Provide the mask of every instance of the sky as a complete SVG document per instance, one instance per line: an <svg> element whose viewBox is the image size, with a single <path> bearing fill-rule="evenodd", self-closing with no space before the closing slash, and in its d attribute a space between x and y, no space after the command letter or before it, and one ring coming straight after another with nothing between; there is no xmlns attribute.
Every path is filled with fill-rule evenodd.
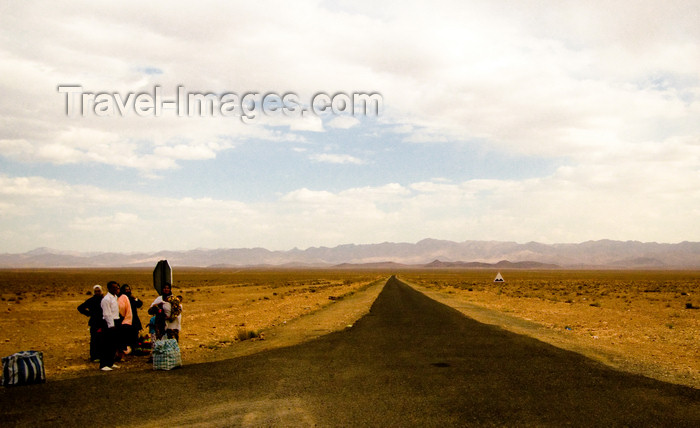
<svg viewBox="0 0 700 428"><path fill-rule="evenodd" d="M700 24L700 1L429 1L309 1L0 2L0 253L19 253L43 246L68 251L145 251L261 247L272 250L386 242L416 242L424 238L559 243L604 239L667 242L700 241ZM211 94L213 109L203 112L179 101L178 94ZM374 95L376 109L363 112L353 94Z"/></svg>

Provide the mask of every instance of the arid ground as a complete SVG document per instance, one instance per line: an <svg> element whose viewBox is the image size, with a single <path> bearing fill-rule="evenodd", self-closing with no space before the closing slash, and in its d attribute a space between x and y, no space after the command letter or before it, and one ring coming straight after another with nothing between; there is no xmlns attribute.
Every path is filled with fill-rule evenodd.
<svg viewBox="0 0 700 428"><path fill-rule="evenodd" d="M700 305L700 272L650 271L504 271L505 283L493 283L495 272L483 270L400 271L399 277L436 300L447 304L478 320L579 352L615 367L667 381L700 388ZM180 341L185 364L208 361L253 353L263 349L294 344L347 326L365 314L391 272L329 271L175 269L174 292L184 296L183 328ZM140 312L142 321L147 322L146 308L156 296L149 269L98 270L59 269L55 270L0 270L0 355L5 356L21 350L43 350L48 380L89 375L104 375L88 359L89 336L86 318L75 309L88 297L93 285L113 280L131 285L134 295L145 302ZM147 357L128 356L119 370L148 369Z"/></svg>
<svg viewBox="0 0 700 428"><path fill-rule="evenodd" d="M662 271L502 271L506 282L493 283L494 272L463 271L405 274L402 278L433 298L454 307L478 321L497 325L514 332L528 335L562 348L575 351L614 367L666 381L700 388L700 276L700 272Z"/></svg>

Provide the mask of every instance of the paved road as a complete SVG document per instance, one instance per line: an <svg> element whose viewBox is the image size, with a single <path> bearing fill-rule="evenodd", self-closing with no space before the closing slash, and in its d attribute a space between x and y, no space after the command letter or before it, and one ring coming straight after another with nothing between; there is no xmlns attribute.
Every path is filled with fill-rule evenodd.
<svg viewBox="0 0 700 428"><path fill-rule="evenodd" d="M170 424L181 426L368 426L433 427L456 426L689 426L700 427L700 390L668 384L638 376L614 371L579 355L469 319L453 309L433 301L392 277L387 283L368 314L353 327L304 344L220 362L186 366L170 372L115 373L0 391L0 425L160 426Z"/></svg>

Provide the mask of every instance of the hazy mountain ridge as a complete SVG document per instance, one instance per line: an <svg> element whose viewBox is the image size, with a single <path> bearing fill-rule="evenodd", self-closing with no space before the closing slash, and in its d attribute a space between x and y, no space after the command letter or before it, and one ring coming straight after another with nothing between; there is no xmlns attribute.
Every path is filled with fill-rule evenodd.
<svg viewBox="0 0 700 428"><path fill-rule="evenodd" d="M415 243L346 244L334 247L311 247L304 250L295 248L287 251L273 251L262 248L198 249L186 251L163 251L151 253L80 253L41 248L20 254L0 254L0 268L45 267L152 267L158 260L167 259L174 266L206 267L211 266L284 266L289 267L297 265L326 267L345 264L350 265L394 263L398 265L428 265L441 262L446 267L477 267L482 264L498 267L498 263L511 263L506 268L545 267L555 265L562 267L700 268L700 242L684 242L673 244L649 242L601 240L572 244L545 244L534 242L523 243L496 241L471 241L459 242L431 239L425 239Z"/></svg>

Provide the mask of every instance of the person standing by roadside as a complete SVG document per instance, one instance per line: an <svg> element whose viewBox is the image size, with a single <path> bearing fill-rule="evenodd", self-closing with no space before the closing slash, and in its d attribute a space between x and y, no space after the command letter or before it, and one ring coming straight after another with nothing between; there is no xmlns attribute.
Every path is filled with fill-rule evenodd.
<svg viewBox="0 0 700 428"><path fill-rule="evenodd" d="M139 338L139 334L143 327L138 314L138 308L143 307L143 302L139 299L133 296L130 286L124 283L121 287L121 294L128 296L132 312L131 331L126 343L133 350L137 344Z"/></svg>
<svg viewBox="0 0 700 428"><path fill-rule="evenodd" d="M89 317L88 324L90 332L90 360L94 362L100 360L100 333L97 332L102 326L102 314L101 301L103 297L102 293L102 289L100 285L95 285L93 288L93 295L77 307L77 310L82 314Z"/></svg>
<svg viewBox="0 0 700 428"><path fill-rule="evenodd" d="M109 371L119 367L114 363L118 345L118 337L117 328L121 323L119 317L119 304L117 298L119 287L118 282L111 281L107 284L108 292L103 298L101 302L102 314L103 312L102 352L100 358L100 370L105 371Z"/></svg>
<svg viewBox="0 0 700 428"><path fill-rule="evenodd" d="M119 362L126 354L131 354L131 349L129 342L132 330L132 310L129 297L124 292L125 288L122 285L119 290L118 298L119 312L119 318L121 322L117 329L119 343L117 353Z"/></svg>
<svg viewBox="0 0 700 428"><path fill-rule="evenodd" d="M150 306L148 313L156 316L155 324L156 326L156 335L157 339L161 339L164 335L168 338L175 338L179 343L179 334L181 327L182 308L181 299L172 295L171 290L171 285L167 283L162 286L162 295L157 297Z"/></svg>

